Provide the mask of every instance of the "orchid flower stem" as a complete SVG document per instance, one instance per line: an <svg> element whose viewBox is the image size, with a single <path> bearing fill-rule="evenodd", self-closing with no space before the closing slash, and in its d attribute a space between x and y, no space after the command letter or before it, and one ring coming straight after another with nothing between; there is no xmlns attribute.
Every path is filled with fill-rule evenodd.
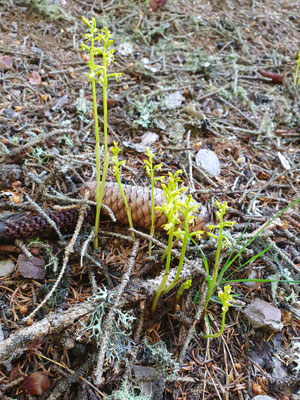
<svg viewBox="0 0 300 400"><path fill-rule="evenodd" d="M128 204L128 202L126 198L125 193L122 186L120 175L121 173L120 169L122 165L125 165L126 161L124 160L120 162L118 158L118 155L120 151L120 148L118 147L118 143L114 141L114 145L112 149L113 156L112 158L114 175L117 181L122 197L125 207L127 213L128 221L130 228L133 229L133 225L131 213L131 209ZM135 236L133 232L130 233L135 240Z"/></svg>
<svg viewBox="0 0 300 400"><path fill-rule="evenodd" d="M104 132L104 137L105 155L103 169L102 174L101 187L100 184L100 155L99 132L98 135L98 144L96 136L96 183L96 198L97 204L96 213L95 228L94 249L98 249L98 235L97 237L100 221L100 214L105 184L108 170L109 162L108 140L107 135L107 82L106 61L104 56L103 59L103 110ZM97 158L97 146L98 148L99 155ZM98 124L98 117L97 119L97 126ZM98 166L97 159L99 163Z"/></svg>
<svg viewBox="0 0 300 400"><path fill-rule="evenodd" d="M170 230L168 236L167 256L165 271L165 273L156 293L152 306L152 312L154 312L156 308L158 300L165 287L168 277L170 267L171 257L171 252L173 243L174 229L174 225Z"/></svg>
<svg viewBox="0 0 300 400"><path fill-rule="evenodd" d="M120 179L117 175L116 177L117 181L125 206L128 220L129 225L131 229L134 229L132 219L131 213L131 209L128 204L124 191L122 187L122 184ZM135 238L135 236L133 232L130 232L134 240Z"/></svg>
<svg viewBox="0 0 300 400"><path fill-rule="evenodd" d="M179 281L179 280L185 257L187 245L189 240L189 238L188 234L185 234L183 241L180 258L177 270L176 275L173 281L163 292L163 294L167 294L172 288L176 286ZM186 220L185 226L186 224L185 229L188 229L188 223Z"/></svg>
<svg viewBox="0 0 300 400"><path fill-rule="evenodd" d="M209 286L206 298L205 306L204 307L204 311L206 311L208 303L215 290L215 286L218 276L218 271L219 261L222 243L223 225L223 217L224 216L220 215L220 224L218 241L218 245L215 260L213 272L212 277L212 279Z"/></svg>
<svg viewBox="0 0 300 400"><path fill-rule="evenodd" d="M162 164L161 163L156 165L153 164L153 158L155 154L151 150L146 147L145 148L145 153L148 157L148 160L144 160L144 167L146 170L147 175L150 177L151 183L151 219L150 234L151 238L154 234L154 183L158 181L161 181L165 178L161 177L156 177L155 179L154 174L155 170L160 170L162 166ZM150 239L149 244L149 257L151 256L152 242Z"/></svg>
<svg viewBox="0 0 300 400"><path fill-rule="evenodd" d="M154 183L152 179L151 184L151 221L150 236L152 237L154 234ZM151 257L152 241L149 241L149 257Z"/></svg>
<svg viewBox="0 0 300 400"><path fill-rule="evenodd" d="M220 332L218 332L214 334L209 334L201 336L201 338L205 339L206 338L215 338L219 337L223 333L225 326L225 322L226 312L223 312L222 314L222 318L221 327L219 331Z"/></svg>
<svg viewBox="0 0 300 400"><path fill-rule="evenodd" d="M166 259L165 273L157 292L152 307L152 311L154 311L156 307L158 299L161 294L166 294L181 281L180 275L183 267L188 241L192 235L197 235L198 238L204 231L197 231L192 234L189 234L189 225L194 223L194 213L197 212L198 206L191 201L191 195L188 195L185 199L183 196L187 189L186 187L178 187L178 183L182 180L177 176L183 172L179 170L174 174L168 172L168 184L161 183L164 192L165 202L162 206L157 206L156 209L165 214L167 221L163 226L168 233L168 245L161 259L161 263ZM174 239L182 241L182 246L180 258L175 277L169 286L166 287L170 267L172 247L174 243ZM189 288L192 280L187 280L183 286L179 288L179 293L183 294L183 290ZM183 220L185 224L181 224Z"/></svg>
<svg viewBox="0 0 300 400"><path fill-rule="evenodd" d="M90 42L90 48L87 44L81 43L81 47L84 51L88 51L90 55L90 58L88 62L90 72L87 76L92 85L93 107L96 144L95 146L96 168L96 199L97 203L96 212L94 234L94 249L98 249L98 232L100 221L100 213L109 163L108 139L107 130L107 89L108 79L114 77L118 82L118 79L123 73L113 73L107 74L107 67L109 64L114 62L113 49L107 50L113 44L112 35L105 26L101 31L96 26L96 21L94 17L90 21L83 17L82 18L83 22L89 27L89 33L83 35L86 42ZM104 141L104 153L105 151L102 175L102 181L101 178L101 158L98 116L97 108L96 83L100 83L102 85L103 93L103 107ZM102 56L102 66L95 64L95 56L100 55ZM103 42L103 47L96 47L95 43Z"/></svg>
<svg viewBox="0 0 300 400"><path fill-rule="evenodd" d="M100 147L99 132L98 115L97 106L96 85L96 81L94 76L91 81L92 83L93 109L94 115L95 133L96 143L95 147L96 167L96 197L98 200L100 191L101 164ZM97 202L96 213L95 224L95 228L94 232L95 236L94 243L94 247L97 248L98 246L98 239L97 235L99 226L100 219L100 215L101 203ZM90 70L91 74L93 73L94 61L94 53L92 50L94 47L94 37L92 37L91 40L90 63Z"/></svg>

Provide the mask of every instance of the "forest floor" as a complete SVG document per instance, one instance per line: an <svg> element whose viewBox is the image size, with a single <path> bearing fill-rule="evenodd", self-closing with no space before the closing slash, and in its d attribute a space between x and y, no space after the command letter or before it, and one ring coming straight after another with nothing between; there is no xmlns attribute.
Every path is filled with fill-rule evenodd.
<svg viewBox="0 0 300 400"><path fill-rule="evenodd" d="M262 230L265 224L299 198L300 85L295 78L300 40L300 4L298 0L249 1L233 0L214 1L152 0L148 2L128 0L0 0L0 209L2 221L19 212L39 213L44 210L73 205L80 207L77 230L57 239L33 238L13 243L0 243L1 286L0 343L0 399L118 399L122 400L165 399L251 399L260 394L283 400L299 398L300 345L299 281L300 273L299 206L295 204ZM95 141L91 86L86 77L88 55L79 49L85 29L81 16L90 19L95 16L98 27L108 26L114 37L115 61L109 71L124 73L118 82L111 78L108 87L108 144L119 143L121 159L127 161L121 175L123 184L149 186L150 182L144 167L145 145L155 153L154 162L163 164L158 176L182 170L181 180L196 200L203 204L218 225L215 201L228 202L227 220L237 223L224 233L231 246L222 245L219 269L223 267L231 253L238 256L220 281L220 290L230 281L235 300L226 315L225 329L221 337L205 339L202 332L219 332L223 311L216 295L211 298L204 321L203 304L207 287L203 258L197 246L189 243L181 281L192 278L191 286L176 303L176 288L160 298L155 313L150 312L152 301L163 274L164 262L160 262L161 248L167 243L164 235L156 235L152 258L148 257L149 241L142 235L133 243L128 227L104 220L99 231L100 247L96 252L87 240L94 228L82 218L86 204L80 194L80 186L95 179ZM206 237L198 243L208 261L209 269L215 262L217 241ZM100 132L103 128L102 88L97 88ZM35 310L55 284L55 292L42 308ZM175 254L171 262L171 270L176 271L179 257ZM270 279L274 282L250 282L243 279ZM115 181L110 164L108 180ZM254 257L269 247L259 258Z"/></svg>

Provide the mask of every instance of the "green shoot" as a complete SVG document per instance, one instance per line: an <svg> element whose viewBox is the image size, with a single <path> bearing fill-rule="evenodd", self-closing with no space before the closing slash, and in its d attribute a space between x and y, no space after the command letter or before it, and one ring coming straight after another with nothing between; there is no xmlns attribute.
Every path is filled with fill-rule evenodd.
<svg viewBox="0 0 300 400"><path fill-rule="evenodd" d="M225 317L230 305L231 305L230 302L233 296L230 294L232 290L229 284L224 287L224 291L220 291L219 290L218 295L222 303L222 319L220 331L214 334L208 334L201 337L203 338L215 338L219 337L223 333L225 325Z"/></svg>
<svg viewBox="0 0 300 400"><path fill-rule="evenodd" d="M164 254L162 260L167 257L166 261L165 272L164 276L159 286L154 299L152 306L152 312L156 309L157 302L159 298L165 287L168 277L170 267L171 259L171 250L172 250L174 234L176 226L180 224L180 220L179 218L181 206L180 198L186 190L185 188L178 188L178 183L182 180L177 176L183 171L179 170L173 175L173 174L169 172L169 176L168 185L162 183L162 187L164 191L166 202L161 206L155 208L160 211L160 214L164 212L167 218L168 222L164 227L168 234L168 244Z"/></svg>
<svg viewBox="0 0 300 400"><path fill-rule="evenodd" d="M229 208L227 202L220 203L216 200L215 204L218 208L218 211L216 212L216 216L219 221L219 225L209 225L210 232L206 233L211 237L217 239L218 243L215 259L213 271L212 276L208 276L208 280L209 286L207 294L204 309L204 312L207 308L208 303L216 288L216 284L218 276L219 268L219 262L222 244L225 243L230 246L228 239L223 235L223 229L226 227L231 227L236 223L231 221L224 221L224 217L228 208ZM219 230L218 235L215 235L214 232L217 228Z"/></svg>
<svg viewBox="0 0 300 400"><path fill-rule="evenodd" d="M120 166L125 165L126 161L124 160L120 162L118 158L118 155L120 151L120 148L118 147L118 143L114 141L114 147L112 148L113 158L112 156L113 166L113 171L119 187L125 206L127 214L129 224L130 228L134 228L133 226L131 214L131 210L128 204L122 185L120 177ZM135 237L134 233L131 233L133 238L135 238Z"/></svg>
<svg viewBox="0 0 300 400"><path fill-rule="evenodd" d="M97 235L100 221L100 213L109 162L109 157L107 131L107 86L109 78L115 78L118 82L118 79L123 73L111 73L107 74L107 68L109 64L114 62L114 49L107 50L113 44L112 35L105 26L101 31L96 26L96 21L94 17L90 21L83 17L82 18L83 21L89 28L90 33L84 34L83 37L87 42L90 42L90 47L83 43L80 48L90 53L90 59L88 63L91 72L85 75L92 84L93 104L95 131L96 143L95 147L96 163L96 196L97 204L95 224L95 231L94 248L98 249L98 239ZM97 105L96 90L96 83L100 83L102 85L103 93L103 110L104 132L104 144L105 152L101 185L100 182L100 164L100 144ZM95 56L99 55L102 55L102 65L95 64ZM102 43L103 47L95 47L96 42Z"/></svg>
<svg viewBox="0 0 300 400"><path fill-rule="evenodd" d="M297 62L296 69L294 79L294 85L296 86L300 85L300 76L299 72L300 66L300 51L299 49Z"/></svg>
<svg viewBox="0 0 300 400"><path fill-rule="evenodd" d="M252 242L269 226L272 222L278 218L285 212L294 205L300 202L300 197L275 215L272 219L267 222L267 224L264 224L260 230L245 244L233 258L232 257L232 252L231 254L226 261L224 267L221 269L218 280L218 283L222 283L228 282L230 281L225 280L222 282L222 279L225 273L228 269L234 262ZM272 247L270 245L268 248L262 251L249 260L244 263L239 269L246 265L263 254L264 253L269 249ZM249 280L247 281L260 282L271 282L271 280L266 279L260 280L262 279L255 279L253 280ZM237 280L240 282L245 281L245 279L240 279L242 280ZM231 274L226 277L228 278Z"/></svg>
<svg viewBox="0 0 300 400"><path fill-rule="evenodd" d="M253 241L276 219L279 217L291 207L299 202L299 198L278 213L270 220L265 224L262 227L237 253L233 258L234 248L221 269L218 273L218 268L215 267L219 262L220 251L217 251L215 262L215 266L212 277L209 274L209 267L207 259L202 250L192 238L191 239L195 245L197 245L202 257L207 274L207 279L209 287L206 300L204 311L206 311L208 302L212 298L213 294L219 285L237 282L259 282L264 283L277 282L281 282L281 280L269 279L235 279L229 280L229 277L234 273L241 269L241 268L255 260L269 250L272 246L268 247L252 257L230 273L224 279L223 277L226 272L234 262ZM218 249L220 249L220 242L222 234L220 227L223 226L222 231L225 226L232 226L232 223L228 222L224 226L223 217L227 207L227 203L220 205L218 202L219 211L217 215L220 221L219 226L213 226L210 228L216 229L216 228L220 229L218 236L211 233L207 234L217 239L218 239ZM204 338L211 337L216 337L220 335L224 329L225 319L224 309L222 315L222 326L220 332L215 335L205 335ZM195 294L194 302L198 301L201 292ZM244 231L238 241L241 241L244 234L247 228L247 225ZM290 281L289 279L288 283L300 283L299 281ZM224 304L221 297L222 304L224 308ZM286 280L282 280L282 282L287 282ZM231 292L227 292L228 296ZM215 277L217 273L217 278Z"/></svg>
<svg viewBox="0 0 300 400"><path fill-rule="evenodd" d="M191 279L190 279L186 281L181 284L176 294L176 302L177 304L184 291L185 290L189 289L191 287L192 281Z"/></svg>
<svg viewBox="0 0 300 400"><path fill-rule="evenodd" d="M179 226L177 230L174 232L174 236L178 239L182 241L182 245L180 258L177 270L176 275L173 281L163 292L163 295L167 293L180 281L180 277L181 271L183 267L186 251L187 245L190 238L196 236L199 240L204 231L200 231L189 233L189 227L194 224L195 217L194 213L198 212L198 205L192 202L192 195L188 195L184 202L180 202L181 206L181 214L184 220L184 230Z"/></svg>
<svg viewBox="0 0 300 400"><path fill-rule="evenodd" d="M189 233L189 227L193 224L198 207L192 200L190 195L184 199L182 195L188 190L184 187L178 188L178 184L181 179L177 176L183 171L179 170L173 175L169 173L168 185L162 184L166 201L163 205L155 208L160 211L160 213L164 212L169 222L163 226L168 233L168 245L164 254L162 260L166 257L165 273L161 283L156 293L152 307L152 311L156 309L157 302L161 294L166 294L180 282L180 276L183 266L188 242L191 237L195 236L200 237L203 231L200 231ZM169 272L171 257L171 252L174 241L174 238L181 240L182 244L181 253L176 275L172 283L166 287ZM183 221L184 231L181 227ZM184 289L181 287L181 295Z"/></svg>
<svg viewBox="0 0 300 400"><path fill-rule="evenodd" d="M150 178L151 182L151 221L150 236L154 236L154 186L155 182L159 181L162 182L164 178L165 177L160 177L154 178L154 174L155 170L156 170L160 171L162 167L162 163L161 163L157 165L153 165L153 158L155 154L155 153L150 150L146 147L145 148L145 153L148 157L148 160L144 160L146 172ZM151 253L152 243L150 240L149 245L149 256L151 256Z"/></svg>

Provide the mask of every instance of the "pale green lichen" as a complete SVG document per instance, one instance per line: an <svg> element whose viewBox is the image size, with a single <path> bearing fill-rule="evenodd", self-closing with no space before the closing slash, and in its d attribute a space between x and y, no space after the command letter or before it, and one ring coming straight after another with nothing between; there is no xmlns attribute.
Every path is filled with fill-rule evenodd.
<svg viewBox="0 0 300 400"><path fill-rule="evenodd" d="M141 392L142 390L138 387L136 386L130 389L129 389L127 381L123 381L119 389L115 391L109 396L108 395L107 400L148 400ZM140 394L137 393L139 392Z"/></svg>
<svg viewBox="0 0 300 400"><path fill-rule="evenodd" d="M152 116L154 112L158 109L159 103L152 101L147 101L147 99L143 96L140 100L136 101L134 105L135 111L139 114L139 118L133 122L145 128L147 128L152 125Z"/></svg>
<svg viewBox="0 0 300 400"><path fill-rule="evenodd" d="M132 342L130 338L132 325L136 318L129 312L125 312L118 308L116 310L116 315L114 320L108 347L106 353L106 361L111 364L114 363L117 368L128 352L131 352L132 348ZM105 321L109 311L113 305L114 293L107 291L104 287L99 289L97 295L94 296L96 300L101 302L99 304L91 314L88 322L81 323L81 328L79 332L79 337L82 337L86 332L89 340L94 339L100 345L102 337L104 335Z"/></svg>
<svg viewBox="0 0 300 400"><path fill-rule="evenodd" d="M180 365L173 358L172 354L168 350L165 343L161 341L151 345L146 338L144 342L147 352L148 350L150 362L155 365L156 369L159 373L163 379L167 380L176 378L180 369Z"/></svg>
<svg viewBox="0 0 300 400"><path fill-rule="evenodd" d="M41 14L44 15L52 20L64 20L70 22L74 21L75 19L61 7L55 4L53 4L48 0L24 0L24 4L29 6L30 8L36 12Z"/></svg>

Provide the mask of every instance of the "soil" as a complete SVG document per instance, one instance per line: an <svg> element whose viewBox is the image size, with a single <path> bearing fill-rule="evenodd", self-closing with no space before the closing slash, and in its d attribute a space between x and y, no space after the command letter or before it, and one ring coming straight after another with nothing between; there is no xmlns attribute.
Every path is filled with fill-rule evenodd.
<svg viewBox="0 0 300 400"><path fill-rule="evenodd" d="M40 214L50 209L80 208L76 229L68 234L45 239L35 238L0 245L1 263L14 261L15 270L1 277L0 362L0 399L28 399L129 399L251 399L263 394L279 400L298 399L300 365L299 320L300 245L299 191L300 73L297 69L298 52L300 48L300 1L239 1L127 0L9 0L0 2L0 73L1 93L0 116L0 209L2 221L21 212ZM235 259L220 281L218 290L230 283L234 296L226 316L224 333L216 338L203 338L203 333L216 333L221 329L222 309L216 292L209 302L205 319L203 309L207 285L205 259L211 275L216 256L217 241L204 235L198 243L189 243L180 282L192 279L190 286L178 300L176 294L179 285L159 299L156 311L151 313L153 298L164 274L161 258L167 238L156 234L151 257L148 256L149 241L141 231L134 242L127 226L101 219L98 250L94 250L92 242L93 226L84 221L92 206L81 197L80 187L96 178L93 91L87 77L89 56L79 48L87 29L81 20L82 16L89 20L95 16L98 28L105 26L114 34L115 63L109 65L109 73L123 73L118 82L111 77L108 86L108 147L117 141L121 150L118 158L127 162L121 172L122 184L149 186L150 181L145 169L145 145L153 151L155 164L163 163L156 177L181 170L182 185L205 207L215 225L220 224L215 202L228 202L225 220L235 222L234 227L225 229L219 264L219 272L230 256ZM259 298L267 303L268 317L255 310L254 318L263 319L261 326L247 316L244 309ZM100 139L103 145L103 110L101 83L97 87ZM178 265L179 244L171 262L171 276ZM36 310L52 288L54 292L43 306ZM273 282L251 282L244 279L269 279ZM115 180L111 163L107 180Z"/></svg>

